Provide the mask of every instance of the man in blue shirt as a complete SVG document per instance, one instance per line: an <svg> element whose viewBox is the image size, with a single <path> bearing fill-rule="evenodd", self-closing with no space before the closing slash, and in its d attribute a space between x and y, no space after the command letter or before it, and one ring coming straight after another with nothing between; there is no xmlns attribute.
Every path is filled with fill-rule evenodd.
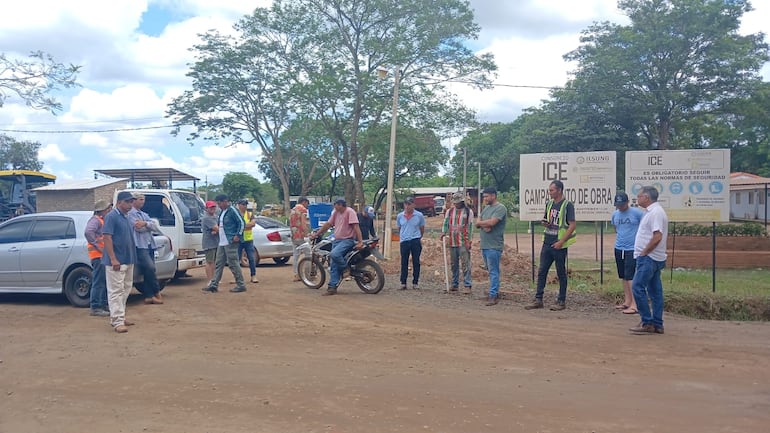
<svg viewBox="0 0 770 433"><path fill-rule="evenodd" d="M116 332L121 333L127 332L127 327L134 323L125 320L126 301L133 285L133 269L136 262L136 249L132 233L133 229L128 218L128 213L132 207L134 198L130 192L121 190L118 194L114 209L106 215L103 228L104 244L104 251L103 262L105 270L111 324Z"/></svg>
<svg viewBox="0 0 770 433"><path fill-rule="evenodd" d="M413 278L412 283L412 289L419 289L420 265L420 259L422 248L421 241L425 228L425 220L423 214L419 211L415 210L413 197L407 197L404 202L404 211L398 214L396 219L397 225L400 231L400 245L401 265L400 276L401 290L405 290L408 272L409 255L412 255Z"/></svg>
<svg viewBox="0 0 770 433"><path fill-rule="evenodd" d="M622 282L624 293L624 303L614 308L621 310L623 314L637 314L637 308L632 291L632 282L635 273L636 263L634 256L634 241L644 212L637 207L630 207L628 195L622 191L615 194L614 203L616 208L611 218L611 223L616 227L616 240L614 250L618 275Z"/></svg>
<svg viewBox="0 0 770 433"><path fill-rule="evenodd" d="M160 233L160 229L156 223L152 221L149 215L141 210L145 203L145 196L141 193L136 192L132 194L134 198L133 207L128 213L129 222L133 228L133 236L136 247L137 260L136 265L137 270L143 277L143 282L140 291L145 297L144 302L147 304L164 304L160 292L160 287L157 279L155 261L155 251L157 247L154 238L153 233Z"/></svg>

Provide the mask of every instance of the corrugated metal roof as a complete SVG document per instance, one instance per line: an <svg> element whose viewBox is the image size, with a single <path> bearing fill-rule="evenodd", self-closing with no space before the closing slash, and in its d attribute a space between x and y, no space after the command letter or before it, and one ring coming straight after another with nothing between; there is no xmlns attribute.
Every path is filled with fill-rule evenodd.
<svg viewBox="0 0 770 433"><path fill-rule="evenodd" d="M124 185L120 188L125 188L126 179L104 178L100 179L70 180L33 189L36 191L54 191L77 190L93 189L108 185L122 182Z"/></svg>
<svg viewBox="0 0 770 433"><path fill-rule="evenodd" d="M191 175L172 168L135 168L131 169L106 169L94 170L95 172L114 177L127 178L135 182L146 181L196 181L200 179Z"/></svg>

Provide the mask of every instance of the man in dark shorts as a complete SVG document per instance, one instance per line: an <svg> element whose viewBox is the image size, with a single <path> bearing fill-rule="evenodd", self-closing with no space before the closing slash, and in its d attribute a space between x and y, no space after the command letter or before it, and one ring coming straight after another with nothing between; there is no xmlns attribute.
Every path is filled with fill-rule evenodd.
<svg viewBox="0 0 770 433"><path fill-rule="evenodd" d="M611 223L616 227L616 239L614 251L618 275L622 282L624 293L624 302L614 307L619 310L626 314L637 314L637 308L632 291L632 281L634 277L636 262L633 255L635 238L644 212L637 207L630 207L628 195L621 191L616 194L614 201L616 209L611 218Z"/></svg>

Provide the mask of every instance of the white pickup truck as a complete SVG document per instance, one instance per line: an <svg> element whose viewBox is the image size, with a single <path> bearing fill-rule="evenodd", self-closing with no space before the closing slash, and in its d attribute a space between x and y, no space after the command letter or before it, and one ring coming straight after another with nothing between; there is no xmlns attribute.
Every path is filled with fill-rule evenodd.
<svg viewBox="0 0 770 433"><path fill-rule="evenodd" d="M190 191L163 189L125 189L132 193L142 193L145 197L145 203L142 210L157 221L162 233L170 238L177 261L176 278L182 275L189 269L205 266L205 257L202 247L201 219L205 213L205 204L199 196ZM114 200L116 200L119 191L115 191Z"/></svg>

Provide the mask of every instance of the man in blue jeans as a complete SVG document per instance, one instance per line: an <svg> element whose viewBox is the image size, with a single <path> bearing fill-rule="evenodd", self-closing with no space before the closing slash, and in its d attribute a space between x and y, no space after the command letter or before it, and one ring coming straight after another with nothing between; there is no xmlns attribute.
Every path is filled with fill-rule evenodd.
<svg viewBox="0 0 770 433"><path fill-rule="evenodd" d="M668 226L667 214L658 202L658 192L653 186L644 186L637 195L637 203L647 211L642 218L636 235L634 247L634 256L636 260L636 270L632 283L632 290L641 320L638 326L628 329L633 335L664 334L663 319L664 302L661 275L667 256L666 249ZM653 306L650 310L650 301Z"/></svg>
<svg viewBox="0 0 770 433"><path fill-rule="evenodd" d="M133 237L136 247L136 268L143 277L143 282L140 290L144 297L145 304L163 304L160 288L156 274L155 257L154 257L157 246L154 239L153 233L160 233L160 229L156 223L152 221L148 214L141 210L145 203L145 196L141 193L136 192L132 194L134 198L133 207L128 213L128 218L133 230Z"/></svg>
<svg viewBox="0 0 770 433"><path fill-rule="evenodd" d="M420 265L420 259L422 248L421 239L424 233L425 227L425 219L422 213L415 209L414 200L412 197L407 197L404 201L404 211L398 214L396 220L400 234L399 241L401 259L400 278L400 290L405 290L407 287L408 265L411 254L413 268L412 289L419 289Z"/></svg>
<svg viewBox="0 0 770 433"><path fill-rule="evenodd" d="M497 201L497 192L495 188L487 187L482 192L485 205L475 226L480 229L480 244L483 258L489 273L490 286L486 306L492 306L498 304L499 294L500 276L499 267L504 245L504 234L507 214L507 210L505 206Z"/></svg>
<svg viewBox="0 0 770 433"><path fill-rule="evenodd" d="M310 235L311 240L321 236L331 227L334 227L334 240L332 244L330 269L331 273L330 279L327 290L321 295L326 296L337 294L337 289L342 277L346 264L345 255L354 248L360 249L363 248L362 234L359 225L358 217L355 211L347 206L345 199L339 198L334 203L334 210L328 221L314 233Z"/></svg>
<svg viewBox="0 0 770 433"><path fill-rule="evenodd" d="M104 217L112 208L112 204L102 198L96 202L94 206L94 214L86 224L85 235L89 257L91 259L92 273L92 280L90 294L90 315L105 317L109 316L109 310L108 306L105 267L101 264L104 252L104 242L103 233Z"/></svg>

